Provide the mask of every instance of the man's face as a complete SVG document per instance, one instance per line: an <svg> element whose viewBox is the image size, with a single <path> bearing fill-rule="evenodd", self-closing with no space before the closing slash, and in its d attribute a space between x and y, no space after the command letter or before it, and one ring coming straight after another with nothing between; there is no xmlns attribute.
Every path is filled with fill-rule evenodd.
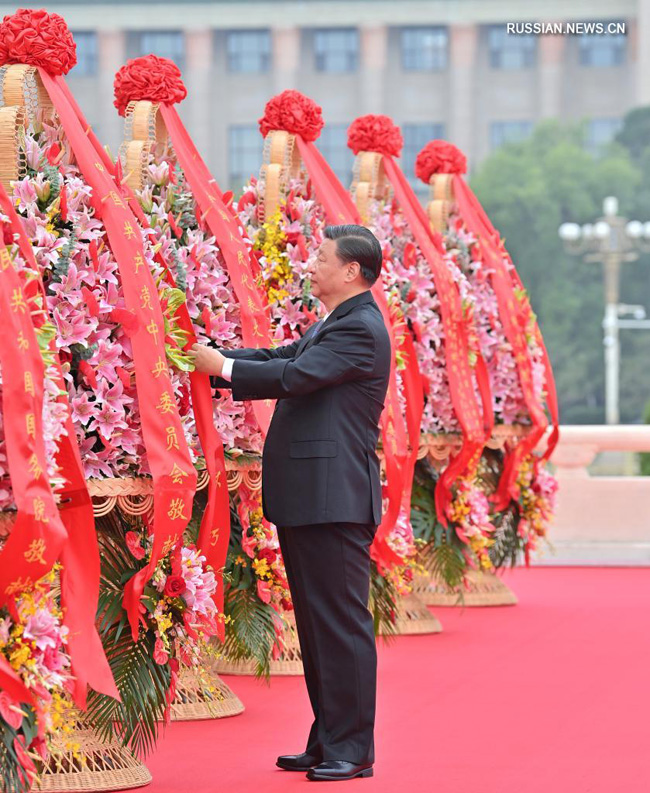
<svg viewBox="0 0 650 793"><path fill-rule="evenodd" d="M354 278L354 268L359 266L354 263L345 264L338 258L336 240L324 239L320 247L316 258L309 270L311 278L312 294L321 300L330 296L338 295L344 292Z"/></svg>

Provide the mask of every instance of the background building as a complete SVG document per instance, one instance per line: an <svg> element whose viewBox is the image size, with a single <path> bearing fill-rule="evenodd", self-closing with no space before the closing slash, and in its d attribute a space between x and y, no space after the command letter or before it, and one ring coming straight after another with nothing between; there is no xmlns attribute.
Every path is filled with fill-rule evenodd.
<svg viewBox="0 0 650 793"><path fill-rule="evenodd" d="M405 141L403 165L410 176L419 147L433 137L447 137L467 152L472 167L503 142L524 138L538 120L550 117L587 121L589 145L597 147L612 138L629 108L650 102L650 0L398 0L211 1L106 2L69 0L65 3L47 3L47 9L62 14L75 34L79 63L70 75L69 84L103 141L114 151L121 139L122 123L112 109L112 76L126 59L151 52L171 58L181 67L189 94L179 110L220 184L236 188L260 167L261 141L256 122L269 96L286 88L297 88L322 104L327 125L318 144L344 181L349 181L352 158L346 146L346 127L358 114L387 113L402 126ZM590 21L625 22L625 35L507 35L505 23L527 21ZM16 5L0 4L3 13L14 12Z"/></svg>

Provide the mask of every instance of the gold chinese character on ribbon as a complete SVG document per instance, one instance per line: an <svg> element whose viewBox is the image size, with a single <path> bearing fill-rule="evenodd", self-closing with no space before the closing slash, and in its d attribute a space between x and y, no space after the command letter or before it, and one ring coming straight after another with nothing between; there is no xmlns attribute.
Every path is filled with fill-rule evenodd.
<svg viewBox="0 0 650 793"><path fill-rule="evenodd" d="M11 258L9 253L5 247L0 249L0 264L3 271L7 269L11 264Z"/></svg>
<svg viewBox="0 0 650 793"><path fill-rule="evenodd" d="M157 378L162 374L167 371L167 366L165 362L160 355L153 369L152 370L152 374Z"/></svg>
<svg viewBox="0 0 650 793"><path fill-rule="evenodd" d="M121 208L126 209L126 207L120 196L114 191L110 191L109 194L115 205Z"/></svg>
<svg viewBox="0 0 650 793"><path fill-rule="evenodd" d="M152 320L146 327L146 329L150 334L154 336L154 340L157 344L158 338L158 333L160 332L159 327L156 321Z"/></svg>
<svg viewBox="0 0 650 793"><path fill-rule="evenodd" d="M33 587L33 583L31 577L27 576L24 580L20 577L8 585L5 589L5 594L8 596L12 596L17 594L29 588Z"/></svg>
<svg viewBox="0 0 650 793"><path fill-rule="evenodd" d="M25 415L26 425L26 432L28 437L35 438L36 434L35 413L29 413Z"/></svg>
<svg viewBox="0 0 650 793"><path fill-rule="evenodd" d="M174 426L167 426L166 429L167 438L166 436L167 450L173 449L171 448L179 449L178 440L176 430Z"/></svg>
<svg viewBox="0 0 650 793"><path fill-rule="evenodd" d="M134 257L135 270L136 274L138 273L140 266L144 265L144 260L141 253L137 252Z"/></svg>
<svg viewBox="0 0 650 793"><path fill-rule="evenodd" d="M170 475L172 480L176 484L183 484L183 477L189 476L189 474L181 468L174 462Z"/></svg>
<svg viewBox="0 0 650 793"><path fill-rule="evenodd" d="M182 498L179 497L171 500L169 509L167 513L168 517L173 520L180 519L187 519L184 513L183 514L184 503Z"/></svg>
<svg viewBox="0 0 650 793"><path fill-rule="evenodd" d="M34 387L33 376L31 371L28 370L24 372L24 392L33 396L35 395L35 391Z"/></svg>
<svg viewBox="0 0 650 793"><path fill-rule="evenodd" d="M263 337L263 335L259 328L259 326L257 320L254 320L253 333L254 336Z"/></svg>
<svg viewBox="0 0 650 793"><path fill-rule="evenodd" d="M24 300L22 289L18 288L13 290L11 301L11 308L14 313L19 311L21 313L25 313L27 306Z"/></svg>
<svg viewBox="0 0 650 793"><path fill-rule="evenodd" d="M18 345L20 350L23 351L29 349L29 341L25 338L22 329L18 335Z"/></svg>
<svg viewBox="0 0 650 793"><path fill-rule="evenodd" d="M103 166L100 162L95 162L95 167L96 167L98 171L103 172L105 170Z"/></svg>
<svg viewBox="0 0 650 793"><path fill-rule="evenodd" d="M148 286L144 285L141 290L140 296L142 301L141 306L142 309L152 309L153 307L151 303L151 295Z"/></svg>
<svg viewBox="0 0 650 793"><path fill-rule="evenodd" d="M44 554L46 550L46 546L45 541L41 538L32 540L29 547L24 553L25 560L29 563L37 563L45 565L48 564L44 558Z"/></svg>
<svg viewBox="0 0 650 793"><path fill-rule="evenodd" d="M161 554L164 558L174 547L178 542L179 537L178 534L174 534L174 535L168 538L165 542L163 546Z"/></svg>
<svg viewBox="0 0 650 793"><path fill-rule="evenodd" d="M36 453L32 453L29 460L29 471L36 480L43 474L43 471L38 460Z"/></svg>
<svg viewBox="0 0 650 793"><path fill-rule="evenodd" d="M124 226L124 233L127 239L133 239L135 236L135 232L132 225L129 221L125 221Z"/></svg>
<svg viewBox="0 0 650 793"><path fill-rule="evenodd" d="M219 527L216 527L211 530L210 539L210 546L213 547L217 545L219 537L220 530Z"/></svg>
<svg viewBox="0 0 650 793"><path fill-rule="evenodd" d="M35 497L33 500L33 504L34 516L37 521L45 523L49 523L49 519L45 516L45 503L41 497Z"/></svg>
<svg viewBox="0 0 650 793"><path fill-rule="evenodd" d="M174 403L171 396L168 392L162 392L158 405L156 406L158 410L160 410L162 414L170 413L174 411Z"/></svg>

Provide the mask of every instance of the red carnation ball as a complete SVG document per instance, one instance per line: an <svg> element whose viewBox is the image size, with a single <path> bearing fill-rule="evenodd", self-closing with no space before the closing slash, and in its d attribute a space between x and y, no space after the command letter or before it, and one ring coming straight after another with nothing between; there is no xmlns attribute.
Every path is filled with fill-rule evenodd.
<svg viewBox="0 0 650 793"><path fill-rule="evenodd" d="M416 176L427 184L433 174L464 174L467 170L467 163L466 158L462 151L452 144L443 140L434 140L425 145L416 157L415 170Z"/></svg>
<svg viewBox="0 0 650 793"><path fill-rule="evenodd" d="M270 131L281 130L300 136L307 142L315 141L319 136L324 124L322 116L322 108L311 99L303 94L295 90L286 90L271 98L266 104L264 114L258 121L261 134L265 137Z"/></svg>
<svg viewBox="0 0 650 793"><path fill-rule="evenodd" d="M165 596L173 598L182 596L186 590L186 583L183 577L179 575L171 575L167 577L164 589Z"/></svg>
<svg viewBox="0 0 650 793"><path fill-rule="evenodd" d="M187 95L187 91L182 79L181 72L177 65L169 59L151 54L128 61L116 74L114 82L114 104L120 115L124 116L129 102L146 100L164 104L174 104L183 100Z"/></svg>
<svg viewBox="0 0 650 793"><path fill-rule="evenodd" d="M0 64L22 63L36 67L41 67L53 75L67 74L77 63L75 42L65 20L56 13L51 14L43 10L19 9L15 14L5 16L0 26Z"/></svg>
<svg viewBox="0 0 650 793"><path fill-rule="evenodd" d="M370 114L357 118L348 129L348 145L355 155L362 151L370 151L394 157L399 157L403 146L403 139L400 129L388 116Z"/></svg>

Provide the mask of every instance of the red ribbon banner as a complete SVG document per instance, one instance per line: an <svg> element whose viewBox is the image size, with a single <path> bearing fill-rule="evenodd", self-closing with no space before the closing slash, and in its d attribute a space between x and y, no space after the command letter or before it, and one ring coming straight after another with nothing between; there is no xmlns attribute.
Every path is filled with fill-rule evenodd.
<svg viewBox="0 0 650 793"><path fill-rule="evenodd" d="M217 584L214 601L220 613L224 611L224 586L222 569L226 563L230 531L230 507L223 445L213 421L212 392L209 377L198 372L190 372L190 392L199 440L204 454L208 476L207 504L201 522L197 544L214 571ZM142 227L149 228L149 222L132 190L119 180L114 164L91 129L68 87L63 80L59 80L61 87L73 108L78 120L85 129L97 155L101 157L102 165L113 175L121 194L126 199ZM179 324L188 335L187 348L197 341L193 325L186 305L182 304L178 310ZM172 287L176 287L174 276L159 250L154 257L163 270L167 283ZM217 623L217 635L223 642L225 633L223 621Z"/></svg>
<svg viewBox="0 0 650 793"><path fill-rule="evenodd" d="M473 384L473 375L469 357L470 350L468 324L464 317L460 294L451 274L443 262L443 253L439 239L431 229L423 209L403 173L389 155L384 155L384 166L387 177L393 188L395 197L403 212L417 244L429 265L440 300L441 318L445 334L446 366L453 406L463 432L463 443L459 452L451 458L448 465L441 475L436 488L436 504L438 516L443 525L447 525L447 508L451 495L451 486L457 477L475 470L484 445L492 430L493 418L484 362L477 365L476 374L481 397L481 410L477 402ZM482 361L480 352L476 351L477 361Z"/></svg>
<svg viewBox="0 0 650 793"><path fill-rule="evenodd" d="M107 234L121 277L127 309L140 319L139 326L131 337L136 373L136 383L140 404L149 408L141 411L143 437L154 484L153 546L149 563L126 583L124 601L135 641L138 635L143 591L159 560L181 541L183 532L190 517L197 476L191 460L173 393L165 354L163 317L159 301L151 299L158 293L144 256L140 230L135 217L118 192L109 172L100 160L61 87L62 79L52 77L44 68L39 68L39 74L61 121L66 136L81 170L92 189L96 214L103 219Z"/></svg>
<svg viewBox="0 0 650 793"><path fill-rule="evenodd" d="M202 217L219 244L240 309L243 340L247 347L269 347L271 343L271 333L268 306L256 284L251 269L249 253L242 237L237 219L227 208L222 199L221 192L195 147L174 106L161 103L160 111L172 141L177 159L185 174ZM266 436L273 411L273 400L263 400L252 403L259 425Z"/></svg>
<svg viewBox="0 0 650 793"><path fill-rule="evenodd" d="M0 605L6 605L13 610L18 597L51 571L67 539L67 532L60 518L49 483L42 420L45 369L22 280L14 268L9 253L0 240L0 314L3 318L3 331L0 335L0 360L3 380L2 403L8 462L14 498L17 506L16 519L1 556L0 573Z"/></svg>
<svg viewBox="0 0 650 793"><path fill-rule="evenodd" d="M60 392L59 401L66 406L66 433L60 438L56 462L66 482L59 492L61 496L60 515L67 532L68 539L61 553L61 596L65 625L69 628L68 645L74 682L74 700L78 707L85 708L88 685L98 692L120 699L95 624L99 592L100 563L92 503L88 492L55 341L51 339L49 347L57 372L57 384ZM14 236L18 238L19 250L35 276L44 302L45 292L31 245L23 226L4 187L0 184L0 206L7 217ZM38 325L38 317L33 321Z"/></svg>
<svg viewBox="0 0 650 793"><path fill-rule="evenodd" d="M494 509L501 510L507 506L511 498L517 499L515 480L522 461L533 451L545 433L548 423L542 401L535 395L531 357L526 338L526 327L533 326L537 341L541 348L545 366L549 409L554 426L545 454L549 456L558 440L558 423L557 400L553 375L548 355L518 275L513 277L514 270L507 267L507 255L496 230L471 189L458 173L453 175L454 196L461 216L469 229L478 239L491 264L490 279L496 295L500 317L506 337L511 345L518 371L524 399L532 424L532 431L508 452L498 489L494 496ZM521 293L518 300L517 289Z"/></svg>

